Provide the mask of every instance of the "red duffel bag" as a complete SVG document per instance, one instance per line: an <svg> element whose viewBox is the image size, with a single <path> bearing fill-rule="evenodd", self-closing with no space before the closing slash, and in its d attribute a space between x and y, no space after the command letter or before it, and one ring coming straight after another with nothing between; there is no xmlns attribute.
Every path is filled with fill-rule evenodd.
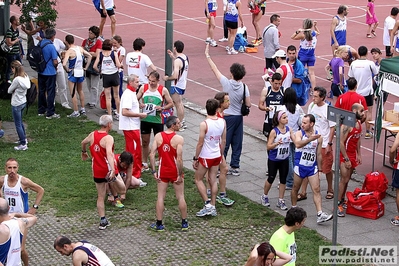
<svg viewBox="0 0 399 266"><path fill-rule="evenodd" d="M364 190L364 192L372 192L376 191L379 192L379 196L381 200L385 198L386 194L386 190L388 189L388 181L384 173L380 172L369 172L365 177L364 184L363 182L362 190Z"/></svg>
<svg viewBox="0 0 399 266"><path fill-rule="evenodd" d="M384 204L380 199L379 192L376 191L372 192L366 192L357 187L353 192L346 192L347 200L347 207L346 214L349 214L366 218L375 220L379 218L384 215L385 208Z"/></svg>

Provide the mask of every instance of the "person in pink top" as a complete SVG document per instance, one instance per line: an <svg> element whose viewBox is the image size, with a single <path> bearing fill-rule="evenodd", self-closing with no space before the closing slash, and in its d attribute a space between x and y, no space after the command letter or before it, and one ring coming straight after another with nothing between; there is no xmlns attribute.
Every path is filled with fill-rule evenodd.
<svg viewBox="0 0 399 266"><path fill-rule="evenodd" d="M371 38L374 36L375 38L376 34L375 31L379 23L378 24L378 19L375 14L374 5L374 1L376 0L368 0L366 15L366 24L368 25L367 38Z"/></svg>

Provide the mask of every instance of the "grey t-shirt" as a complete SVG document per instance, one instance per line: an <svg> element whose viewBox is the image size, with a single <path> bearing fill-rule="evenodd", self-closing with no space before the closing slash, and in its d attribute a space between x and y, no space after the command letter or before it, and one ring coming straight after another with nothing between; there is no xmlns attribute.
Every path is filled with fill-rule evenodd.
<svg viewBox="0 0 399 266"><path fill-rule="evenodd" d="M278 31L277 27L273 24L270 24L264 28L262 38L263 36L264 56L266 58L271 58L280 47L279 42Z"/></svg>
<svg viewBox="0 0 399 266"><path fill-rule="evenodd" d="M231 79L230 80L226 78L226 77L222 75L221 79L220 77L220 82L223 88L223 91L229 93L230 105L228 109L224 110L224 113L228 115L241 115L241 109L243 98L243 94L244 84L242 81L238 81ZM250 95L249 90L247 86L244 87L246 87L245 92L245 97L249 97Z"/></svg>

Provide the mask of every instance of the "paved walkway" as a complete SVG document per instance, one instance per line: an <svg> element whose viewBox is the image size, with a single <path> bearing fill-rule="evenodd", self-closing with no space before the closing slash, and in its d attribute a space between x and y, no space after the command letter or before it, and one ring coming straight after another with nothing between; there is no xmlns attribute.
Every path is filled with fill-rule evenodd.
<svg viewBox="0 0 399 266"><path fill-rule="evenodd" d="M155 234L147 233L148 219L141 220L133 210L126 210L123 214L114 213L116 217L128 223L129 227L114 228L101 233L92 226L87 227L91 221L97 221L95 211L82 217L56 218L51 213L41 214L37 225L31 230L28 243L31 261L31 265L66 265L70 263L69 259L63 258L53 250L52 243L54 237L60 233L72 235L77 238L86 238L95 243L102 243L113 247L105 249L114 260L118 261L117 265L186 265L190 257L180 257L175 254L188 254L181 253L183 249L192 247L179 245L180 241L195 242L193 252L205 249L210 249L207 255L211 261L197 261L198 265L226 265L226 259L233 265L243 264L243 257L235 257L234 252L222 254L214 254L209 246L209 241L207 237L200 239L193 239L191 234L175 236L168 234L164 235L162 240L169 239L171 244L178 239L175 246L171 245L158 246L161 237ZM396 213L395 198L388 196L384 199L385 207L385 215L376 221L348 215L338 220L338 242L343 245L355 245L359 246L368 245L396 245L398 237L398 228L391 225L390 220ZM254 201L260 204L260 196L263 192L263 187L266 177L266 147L265 138L255 130L249 128L245 128L243 151L241 158L241 176L228 176L227 187L236 191ZM204 118L205 110L200 107L185 101L186 121L188 128L180 134L185 138L184 155L184 166L191 169L191 161L198 137L199 124ZM332 221L322 225L317 225L315 208L313 203L311 190L308 188L308 200L299 202L298 206L302 207L308 212L308 218L305 225L310 228L316 230L325 238L331 240L333 225ZM245 247L245 243L240 243L240 235L250 233L256 240L258 232L253 232L249 226L246 230L233 230L234 234L220 234L212 232L213 236L219 235L221 243L231 243L236 242L238 247ZM326 184L324 175L321 175L321 188L323 199L323 211L332 212L333 201L324 199L326 192ZM286 215L284 211L279 211L275 205L278 195L275 183L269 195L271 203L271 208L282 215ZM87 115L90 120L96 121L105 111L98 109L87 109ZM348 191L360 186L364 177L356 175L353 178L361 182L350 181ZM200 232L206 225L206 221L196 221L197 225L204 224L196 228L189 229L195 234ZM27 67L30 77L38 75ZM290 206L289 194L287 191L286 196L287 205ZM390 188L388 194L394 195ZM127 259L126 254L132 254ZM25 66L29 65L25 61Z"/></svg>

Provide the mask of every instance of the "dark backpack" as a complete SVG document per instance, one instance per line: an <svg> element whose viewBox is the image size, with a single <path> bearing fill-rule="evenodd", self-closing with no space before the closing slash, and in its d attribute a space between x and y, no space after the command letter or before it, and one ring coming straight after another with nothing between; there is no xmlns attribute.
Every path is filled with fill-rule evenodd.
<svg viewBox="0 0 399 266"><path fill-rule="evenodd" d="M0 99L8 100L11 99L12 96L13 95L8 93L8 88L9 88L11 84L6 81L0 83Z"/></svg>
<svg viewBox="0 0 399 266"><path fill-rule="evenodd" d="M26 113L28 112L28 108L36 101L37 97L38 94L36 85L31 80L31 85L29 89L27 90L26 97L27 102L26 107Z"/></svg>
<svg viewBox="0 0 399 266"><path fill-rule="evenodd" d="M101 12L100 4L100 0L92 0L93 3L95 8L96 8L97 11Z"/></svg>
<svg viewBox="0 0 399 266"><path fill-rule="evenodd" d="M98 67L100 74L101 72L102 64L104 56L102 52L100 52ZM113 61L116 67L116 61L114 51L111 51L111 52L110 56Z"/></svg>
<svg viewBox="0 0 399 266"><path fill-rule="evenodd" d="M45 44L42 47L42 41L40 41L37 45L33 47L28 55L28 58L27 58L32 69L39 73L45 72L44 71L49 60L46 61L43 54L43 50L47 45L51 43L51 41L49 41Z"/></svg>

